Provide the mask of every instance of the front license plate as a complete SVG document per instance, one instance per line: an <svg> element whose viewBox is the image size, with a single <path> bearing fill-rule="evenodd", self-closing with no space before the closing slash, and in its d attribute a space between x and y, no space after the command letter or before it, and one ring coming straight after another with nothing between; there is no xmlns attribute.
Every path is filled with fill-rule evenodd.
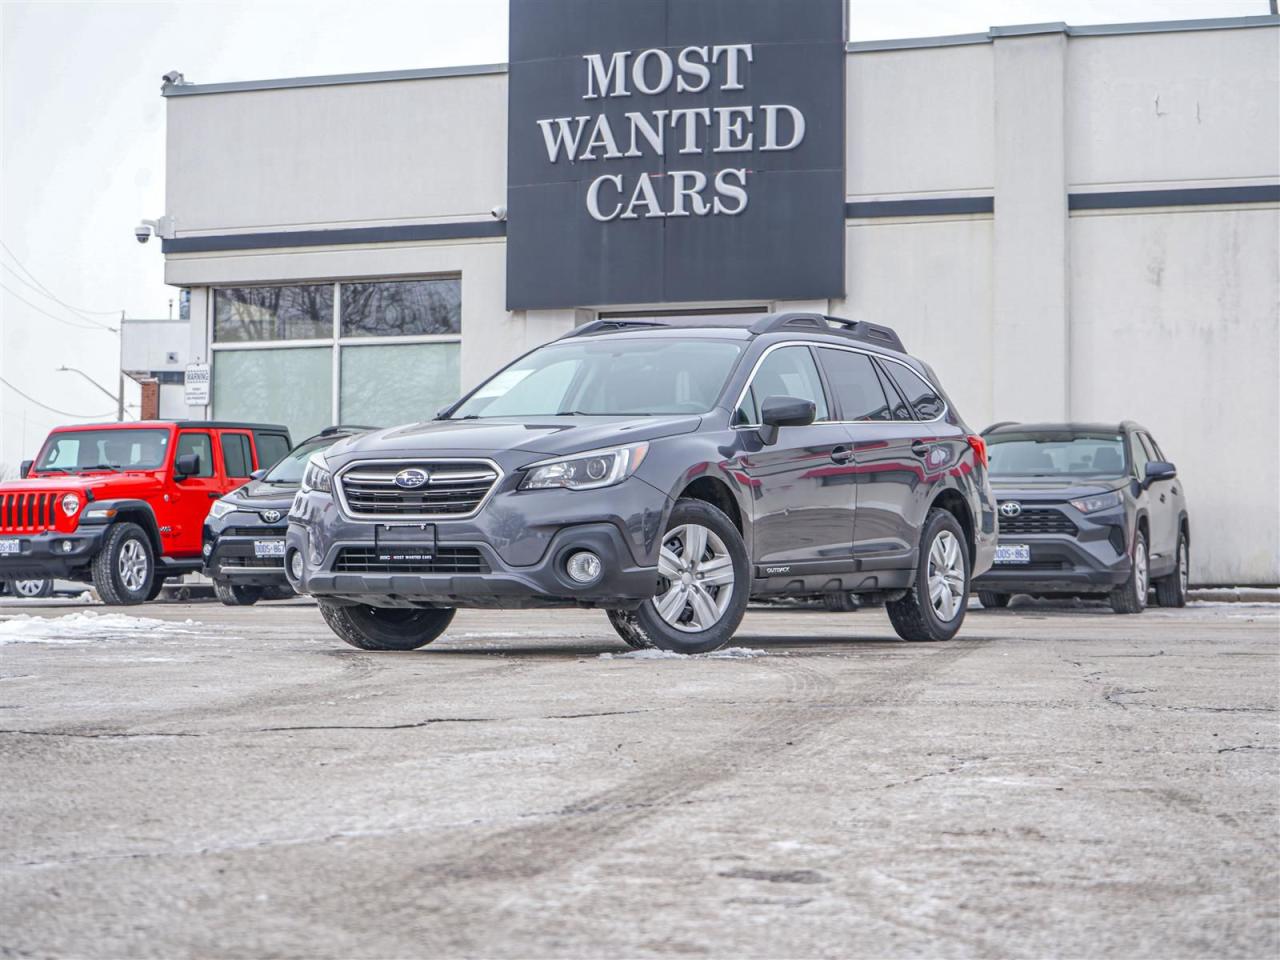
<svg viewBox="0 0 1280 960"><path fill-rule="evenodd" d="M436 532L434 524L411 524L409 525L378 525L375 529L375 554L378 560L384 562L420 562L433 560L436 544Z"/></svg>
<svg viewBox="0 0 1280 960"><path fill-rule="evenodd" d="M994 562L998 564L1026 564L1030 562L1029 545L999 545L996 549Z"/></svg>
<svg viewBox="0 0 1280 960"><path fill-rule="evenodd" d="M0 555L16 555L20 553L21 540L14 538L0 539Z"/></svg>
<svg viewBox="0 0 1280 960"><path fill-rule="evenodd" d="M281 539L271 539L269 540L255 540L254 545L254 555L259 558L284 557L285 542Z"/></svg>

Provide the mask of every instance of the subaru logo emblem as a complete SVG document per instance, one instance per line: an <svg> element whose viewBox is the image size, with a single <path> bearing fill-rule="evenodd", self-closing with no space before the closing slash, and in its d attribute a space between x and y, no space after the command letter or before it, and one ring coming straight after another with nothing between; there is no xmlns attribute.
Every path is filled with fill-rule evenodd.
<svg viewBox="0 0 1280 960"><path fill-rule="evenodd" d="M401 471L395 475L394 480L395 485L401 488L408 489L414 489L422 486L428 481L428 475L426 471L415 468L410 468Z"/></svg>
<svg viewBox="0 0 1280 960"><path fill-rule="evenodd" d="M265 523L272 524L277 522L281 519L281 514L279 510L270 509L261 512L260 516Z"/></svg>
<svg viewBox="0 0 1280 960"><path fill-rule="evenodd" d="M1002 516L1013 518L1019 516L1022 512L1022 506L1019 502L1013 501L1008 501L1001 504L999 509Z"/></svg>

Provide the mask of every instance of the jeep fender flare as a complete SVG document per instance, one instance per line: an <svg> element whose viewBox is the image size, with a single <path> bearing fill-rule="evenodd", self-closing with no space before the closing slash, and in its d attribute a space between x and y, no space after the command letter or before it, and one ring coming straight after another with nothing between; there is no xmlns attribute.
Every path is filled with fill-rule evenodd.
<svg viewBox="0 0 1280 960"><path fill-rule="evenodd" d="M91 507L85 509L112 509L116 511L115 515L107 519L90 521L84 526L101 526L104 530L113 523L127 521L138 524L148 535L157 558L161 557L164 553L159 527L153 509L149 503L144 500L134 499L94 500Z"/></svg>

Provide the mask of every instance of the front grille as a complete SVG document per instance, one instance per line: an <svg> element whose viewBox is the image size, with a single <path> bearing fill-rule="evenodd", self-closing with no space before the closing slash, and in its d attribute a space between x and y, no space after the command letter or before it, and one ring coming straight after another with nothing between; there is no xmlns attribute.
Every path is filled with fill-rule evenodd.
<svg viewBox="0 0 1280 960"><path fill-rule="evenodd" d="M498 480L499 472L487 461L405 461L392 463L357 463L346 469L336 480L349 515L362 518L405 517L421 519L465 517L475 512ZM427 473L428 480L419 487L404 489L395 484L396 475L411 468Z"/></svg>
<svg viewBox="0 0 1280 960"><path fill-rule="evenodd" d="M234 527L225 529L219 536L236 537L253 537L259 539L279 539L285 534L286 524L272 526L250 527Z"/></svg>
<svg viewBox="0 0 1280 960"><path fill-rule="evenodd" d="M239 569L243 568L262 569L283 569L283 557L229 557L220 560L221 569Z"/></svg>
<svg viewBox="0 0 1280 960"><path fill-rule="evenodd" d="M0 531L40 532L53 529L55 525L55 513L61 494L40 492L38 493L8 493L0 494Z"/></svg>
<svg viewBox="0 0 1280 960"><path fill-rule="evenodd" d="M335 573L384 573L435 574L484 574L491 571L479 549L465 547L460 548L439 548L430 560L402 561L379 560L374 548L345 548L340 550L333 567Z"/></svg>
<svg viewBox="0 0 1280 960"><path fill-rule="evenodd" d="M1020 515L1011 518L1000 515L999 520L999 531L1001 535L1053 534L1076 536L1079 530L1069 517L1060 509L1049 507L1024 507Z"/></svg>

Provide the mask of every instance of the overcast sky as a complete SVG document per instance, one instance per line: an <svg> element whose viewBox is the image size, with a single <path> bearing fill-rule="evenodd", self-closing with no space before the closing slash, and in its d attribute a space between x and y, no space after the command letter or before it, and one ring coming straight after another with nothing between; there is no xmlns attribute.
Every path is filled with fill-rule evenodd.
<svg viewBox="0 0 1280 960"><path fill-rule="evenodd" d="M136 244L131 229L141 219L164 213L164 108L159 92L161 74L176 68L196 83L506 61L506 0L363 0L347 2L251 0L158 0L154 2L0 2L0 292L0 377L39 402L71 414L99 418L114 411L112 400L74 374L54 372L62 364L79 367L114 393L118 368L116 336L94 325L112 322L111 310L138 317L164 317L176 292L164 285L159 243ZM1266 14L1269 0L851 0L851 40L977 32L997 24L1061 21L1076 24ZM47 411L0 383L0 469L32 454L49 427L73 418Z"/></svg>

